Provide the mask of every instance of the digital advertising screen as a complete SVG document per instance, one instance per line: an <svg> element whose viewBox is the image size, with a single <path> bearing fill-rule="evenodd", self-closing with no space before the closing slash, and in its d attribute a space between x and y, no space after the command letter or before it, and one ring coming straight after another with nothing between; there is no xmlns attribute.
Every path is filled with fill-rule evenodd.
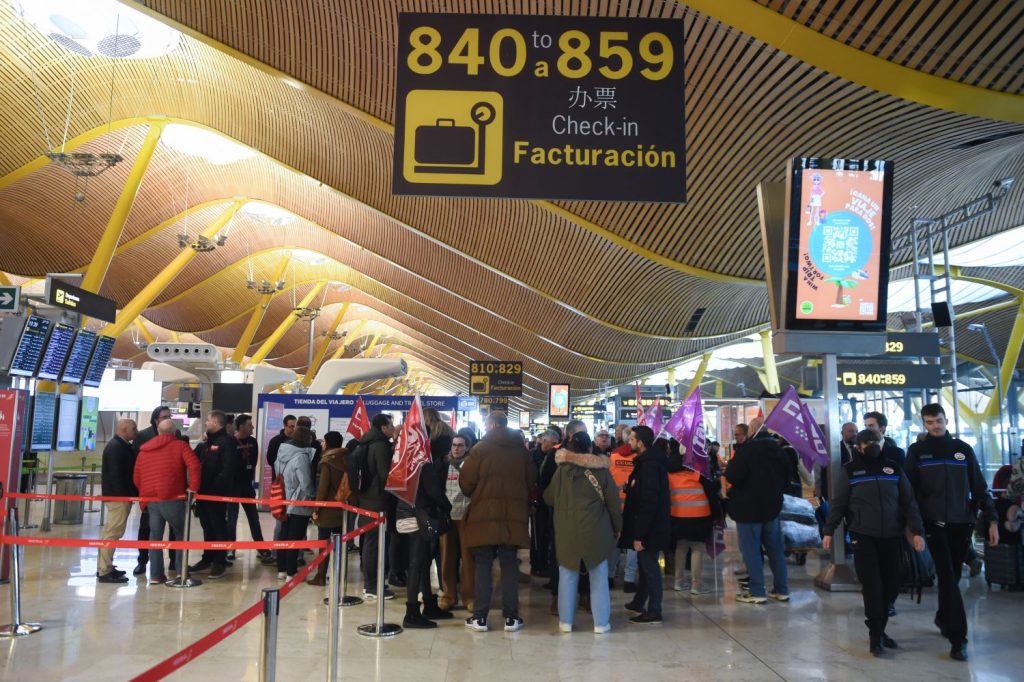
<svg viewBox="0 0 1024 682"><path fill-rule="evenodd" d="M570 413L570 384L549 384L549 418L553 419L558 418L568 418Z"/></svg>
<svg viewBox="0 0 1024 682"><path fill-rule="evenodd" d="M13 376L33 377L36 373L52 323L50 320L36 315L30 315L27 321L18 344L9 372Z"/></svg>
<svg viewBox="0 0 1024 682"><path fill-rule="evenodd" d="M35 451L48 451L52 449L57 409L57 395L53 393L38 393L34 396L29 449Z"/></svg>
<svg viewBox="0 0 1024 682"><path fill-rule="evenodd" d="M46 347L36 376L41 379L56 381L62 372L75 336L75 327L65 324L55 324Z"/></svg>
<svg viewBox="0 0 1024 682"><path fill-rule="evenodd" d="M72 451L76 449L79 423L79 413L78 409L79 399L76 394L60 394L56 436L56 451Z"/></svg>
<svg viewBox="0 0 1024 682"><path fill-rule="evenodd" d="M79 424L78 449L84 451L95 451L98 430L99 398L95 396L86 396L82 398L81 413Z"/></svg>
<svg viewBox="0 0 1024 682"><path fill-rule="evenodd" d="M892 163L884 160L802 157L791 160L788 172L788 207L787 214L788 266L785 298L786 328L830 331L879 331L885 329L891 221Z"/></svg>
<svg viewBox="0 0 1024 682"><path fill-rule="evenodd" d="M114 337L104 336L99 336L97 340L96 345L83 380L84 386L99 387L105 370L110 359L115 341Z"/></svg>
<svg viewBox="0 0 1024 682"><path fill-rule="evenodd" d="M96 340L96 333L85 329L78 332L72 344L61 378L62 383L80 384L84 379Z"/></svg>

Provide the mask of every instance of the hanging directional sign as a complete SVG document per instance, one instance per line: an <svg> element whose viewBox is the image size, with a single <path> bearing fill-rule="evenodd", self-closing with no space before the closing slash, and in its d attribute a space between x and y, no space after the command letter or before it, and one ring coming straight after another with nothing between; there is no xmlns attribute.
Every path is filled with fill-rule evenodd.
<svg viewBox="0 0 1024 682"><path fill-rule="evenodd" d="M444 13L399 13L393 188L394 194L676 202L685 202L684 69L684 22L680 19Z"/></svg>
<svg viewBox="0 0 1024 682"><path fill-rule="evenodd" d="M20 286L0 286L0 312L5 313L17 313L20 309Z"/></svg>

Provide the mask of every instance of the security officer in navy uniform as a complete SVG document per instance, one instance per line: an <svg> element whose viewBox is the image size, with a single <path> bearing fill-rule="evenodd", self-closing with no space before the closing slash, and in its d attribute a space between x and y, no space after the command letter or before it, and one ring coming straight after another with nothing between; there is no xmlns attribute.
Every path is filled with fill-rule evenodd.
<svg viewBox="0 0 1024 682"><path fill-rule="evenodd" d="M842 519L848 519L848 527L855 549L854 556L856 573L861 584L866 621L869 631L871 653L878 656L887 648L896 649L898 644L885 633L889 607L899 588L899 563L902 538L906 527L912 532L914 549L919 552L924 549L924 528L909 480L895 461L883 455L881 435L873 430L863 430L857 434L851 461L842 467L834 482L835 487L828 518L824 527L823 548L829 552L833 534Z"/></svg>
<svg viewBox="0 0 1024 682"><path fill-rule="evenodd" d="M951 645L950 657L961 662L967 660L967 620L958 584L963 562L974 525L976 511L980 508L989 524L989 545L998 542L997 516L975 454L969 445L949 435L944 411L940 404L928 404L921 409L921 416L928 435L909 447L905 471L914 489L918 505L924 520L927 544L935 562L938 585L938 610L934 621Z"/></svg>

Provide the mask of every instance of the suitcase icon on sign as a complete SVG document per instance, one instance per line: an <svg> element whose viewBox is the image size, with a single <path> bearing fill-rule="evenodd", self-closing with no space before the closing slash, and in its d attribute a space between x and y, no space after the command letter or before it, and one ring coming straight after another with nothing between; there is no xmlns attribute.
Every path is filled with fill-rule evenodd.
<svg viewBox="0 0 1024 682"><path fill-rule="evenodd" d="M415 128L414 141L415 172L422 173L484 174L486 170L486 129L496 118L496 108L488 102L480 101L470 108L470 118L476 126L460 126L451 118L438 118L433 125L420 125Z"/></svg>

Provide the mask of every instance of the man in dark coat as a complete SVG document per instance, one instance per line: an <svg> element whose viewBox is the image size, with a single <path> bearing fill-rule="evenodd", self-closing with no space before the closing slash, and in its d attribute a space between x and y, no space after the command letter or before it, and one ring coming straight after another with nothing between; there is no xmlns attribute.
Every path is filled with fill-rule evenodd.
<svg viewBox="0 0 1024 682"><path fill-rule="evenodd" d="M133 482L136 452L131 443L137 435L137 427L135 421L128 419L122 419L117 422L115 436L107 444L103 451L101 477L102 495L113 497L133 497L138 494ZM106 520L101 535L102 540L118 540L123 536L133 502L106 502ZM128 582L124 572L116 569L113 564L114 547L102 547L98 553L98 583L124 583Z"/></svg>
<svg viewBox="0 0 1024 682"><path fill-rule="evenodd" d="M662 620L662 605L663 591L662 576L658 562L659 552L668 549L671 541L670 510L670 492L665 451L653 448L654 434L648 426L634 427L629 440L631 451L635 453L634 466L626 484L626 496L623 512L623 528L619 543L619 547L636 550L639 570L636 596L625 608L637 613L629 622L637 624L660 624Z"/></svg>
<svg viewBox="0 0 1024 682"><path fill-rule="evenodd" d="M235 481L241 465L233 436L226 433L227 415L219 410L212 410L205 419L206 439L196 449L202 468L200 494L217 496L233 496ZM198 501L196 505L206 541L227 542L226 504L222 502ZM190 572L210 571L208 578L217 579L224 577L227 563L226 550L205 550L199 563L189 567Z"/></svg>
<svg viewBox="0 0 1024 682"><path fill-rule="evenodd" d="M390 469L393 449L391 441L396 434L392 419L387 413L379 413L372 418L370 430L361 437L359 448L366 448L366 457L370 480L368 489L360 493L360 507L374 511L390 512L392 497L384 490ZM377 584L378 540L379 526L363 535L361 541L361 562L364 579L364 599L375 600L380 596L385 599L393 599L395 594L385 586ZM382 592L378 596L378 589Z"/></svg>
<svg viewBox="0 0 1024 682"><path fill-rule="evenodd" d="M750 431L756 435L739 447L726 469L725 476L731 486L729 495L728 514L737 523L737 534L742 556L749 573L749 586L736 598L740 603L764 604L769 596L778 601L789 601L788 579L780 517L784 491L788 477L785 457L780 446L767 430L761 428L762 420L756 419L750 423ZM761 551L763 545L767 553L774 580L773 590L766 594L763 561Z"/></svg>

